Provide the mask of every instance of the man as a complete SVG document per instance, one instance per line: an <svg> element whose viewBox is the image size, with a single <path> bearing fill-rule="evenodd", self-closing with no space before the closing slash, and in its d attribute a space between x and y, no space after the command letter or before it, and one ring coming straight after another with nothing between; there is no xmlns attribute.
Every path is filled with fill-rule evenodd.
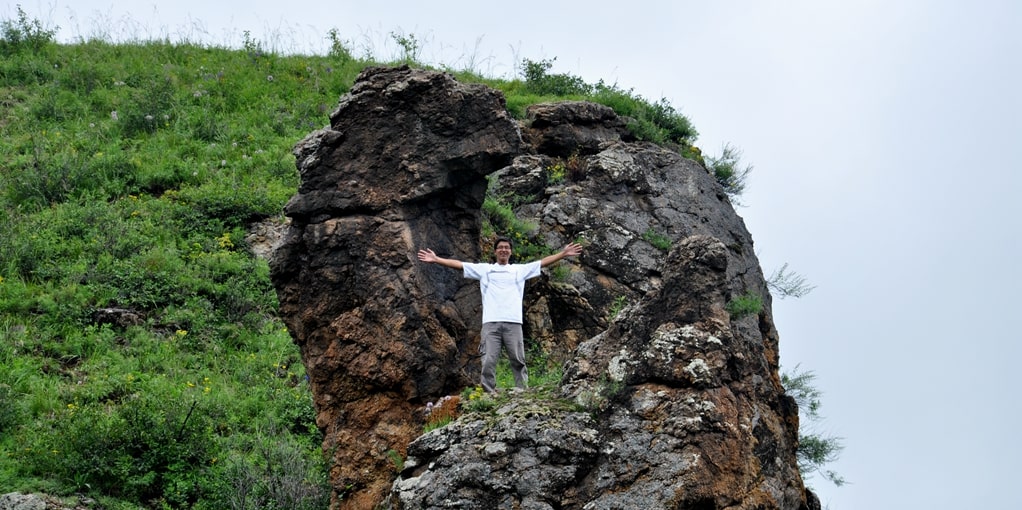
<svg viewBox="0 0 1022 510"><path fill-rule="evenodd" d="M494 244L496 263L470 263L438 257L431 249L418 250L418 260L427 263L435 263L442 266L463 271L464 277L479 280L482 297L483 310L480 348L482 355L482 366L481 383L485 391L496 395L496 367L502 346L507 351L514 377L516 387L526 389L528 380L522 328L522 304L526 280L540 275L540 269L568 257L580 254L582 247L576 243L570 243L559 252L526 264L511 264L512 244L511 239L500 237Z"/></svg>

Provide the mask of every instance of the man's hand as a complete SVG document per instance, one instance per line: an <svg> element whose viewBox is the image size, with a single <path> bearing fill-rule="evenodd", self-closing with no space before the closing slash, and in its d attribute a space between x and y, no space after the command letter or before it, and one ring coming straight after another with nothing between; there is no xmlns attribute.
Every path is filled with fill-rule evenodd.
<svg viewBox="0 0 1022 510"><path fill-rule="evenodd" d="M558 261L564 258L579 255L582 251L582 245L574 242L567 245L559 252L541 259L541 267L545 267Z"/></svg>
<svg viewBox="0 0 1022 510"><path fill-rule="evenodd" d="M417 254L418 259L425 263L434 263L449 268L461 270L463 269L463 263L460 261L452 259L446 259L438 256L430 249L420 249Z"/></svg>
<svg viewBox="0 0 1022 510"><path fill-rule="evenodd" d="M565 248L561 250L565 257L576 256L582 253L582 244L572 242L565 246Z"/></svg>
<svg viewBox="0 0 1022 510"><path fill-rule="evenodd" d="M418 259L423 262L428 263L437 263L438 258L434 252L430 249L420 249L417 254Z"/></svg>

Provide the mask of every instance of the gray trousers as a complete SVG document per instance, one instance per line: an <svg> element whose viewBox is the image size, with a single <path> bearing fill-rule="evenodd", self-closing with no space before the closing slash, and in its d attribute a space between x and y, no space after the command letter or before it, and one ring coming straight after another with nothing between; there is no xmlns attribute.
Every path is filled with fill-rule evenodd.
<svg viewBox="0 0 1022 510"><path fill-rule="evenodd" d="M482 324L481 334L480 349L482 356L482 364L481 383L485 391L492 393L496 393L496 369L502 346L507 352L515 382L515 386L519 388L528 388L528 373L525 361L524 339L521 324L508 322L490 322Z"/></svg>

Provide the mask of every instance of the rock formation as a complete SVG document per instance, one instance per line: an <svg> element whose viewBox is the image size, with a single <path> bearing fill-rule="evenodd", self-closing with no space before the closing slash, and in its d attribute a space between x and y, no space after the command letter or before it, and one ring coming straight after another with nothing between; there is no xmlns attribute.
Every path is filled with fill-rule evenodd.
<svg viewBox="0 0 1022 510"><path fill-rule="evenodd" d="M326 433L324 448L335 453L331 479L336 497L344 508L369 508L389 491L394 468L389 451L403 455L407 444L421 433L420 407L426 399L457 391L474 381L461 368L475 364L479 306L478 292L456 274L422 268L415 259L415 250L426 246L463 259L479 259L480 210L486 186L486 175L508 164L521 149L519 128L506 112L502 95L488 88L457 83L449 75L408 70L375 68L364 71L331 117L331 127L313 133L294 148L302 184L284 211L292 220L272 259L272 278L277 289L282 314L301 351L315 399L318 426Z"/></svg>
<svg viewBox="0 0 1022 510"><path fill-rule="evenodd" d="M532 106L521 126L507 115L501 94L486 87L459 83L447 74L399 67L366 69L332 115L330 127L312 134L295 147L302 186L286 207L290 223L270 262L285 321L303 354L327 451L333 452L334 508L588 508L802 509L812 507L796 467L797 409L779 385L776 332L770 314L770 298L745 225L707 169L667 149L630 139L624 120L602 105L574 102ZM489 192L514 202L516 216L536 223L533 240L552 248L580 239L587 247L578 260L532 281L527 288L525 331L530 343L566 363L561 387L551 394L524 393L489 413L468 413L450 425L421 435L423 404L475 384L478 376L479 286L451 270L415 261L416 249L429 247L445 257L480 261L480 209L492 174ZM746 315L729 312L728 303L742 296L760 296L762 309Z"/></svg>

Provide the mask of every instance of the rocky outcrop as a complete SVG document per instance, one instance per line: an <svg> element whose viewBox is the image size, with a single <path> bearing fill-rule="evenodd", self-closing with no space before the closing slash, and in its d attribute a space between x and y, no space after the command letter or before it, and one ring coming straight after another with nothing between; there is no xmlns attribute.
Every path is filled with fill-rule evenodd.
<svg viewBox="0 0 1022 510"><path fill-rule="evenodd" d="M554 104L538 104L529 106L526 112L528 128L524 131L526 139L537 152L556 157L568 157L574 155L587 155L597 153L602 142L621 140L631 141L635 139L626 128L626 122L617 115L610 107L589 102L577 101L567 101Z"/></svg>
<svg viewBox="0 0 1022 510"><path fill-rule="evenodd" d="M338 508L450 508L601 508L806 509L807 499L795 462L797 418L794 402L784 395L778 377L777 335L770 314L770 300L749 234L724 192L704 167L667 149L631 140L620 119L604 106L576 102L533 106L521 126L507 116L500 94L484 87L463 85L445 74L401 68L365 70L331 117L331 127L310 135L295 148L303 184L285 210L291 221L270 262L285 321L303 353L327 450L335 452L331 479ZM586 246L578 260L547 270L527 286L525 331L530 344L565 362L563 385L552 394L527 391L489 412L475 412L421 437L423 404L476 383L479 316L478 286L452 270L415 263L415 250L429 246L445 257L480 260L480 209L491 173L490 194L513 205L517 217L537 224L530 241L553 248L578 240ZM761 308L743 316L730 313L727 304L744 295L762 298Z"/></svg>
<svg viewBox="0 0 1022 510"><path fill-rule="evenodd" d="M16 493L7 493L0 496L0 510L42 510L46 509L46 504L44 500L37 495Z"/></svg>
<svg viewBox="0 0 1022 510"><path fill-rule="evenodd" d="M374 68L365 70L331 116L331 126L312 134L294 148L302 184L284 211L292 220L271 261L271 275L279 296L281 314L301 350L315 400L318 426L326 433L324 448L334 453L331 474L336 507L369 509L389 491L394 469L392 455L403 455L407 444L422 432L419 411L425 399L456 391L474 381L461 368L476 365L479 293L455 273L421 266L414 258L417 248L430 247L449 256L478 260L479 211L486 188L486 175L506 165L522 150L518 125L507 115L502 95L488 88L457 83L450 75L399 68Z"/></svg>
<svg viewBox="0 0 1022 510"><path fill-rule="evenodd" d="M606 331L582 343L567 364L560 399L523 394L493 413L472 413L452 425L430 432L412 443L404 472L393 488L393 506L400 508L583 508L587 509L662 508L736 509L741 508L808 508L794 461L795 403L779 394L760 348L735 334L734 322L759 321L757 316L733 318L726 310L729 254L725 245L712 237L699 235L683 239L668 257L663 285L621 313Z"/></svg>
<svg viewBox="0 0 1022 510"><path fill-rule="evenodd" d="M97 508L95 500L83 495L72 497L59 498L54 496L41 494L24 494L16 492L12 492L0 495L0 510L84 510L92 508Z"/></svg>
<svg viewBox="0 0 1022 510"><path fill-rule="evenodd" d="M608 445L582 484L588 508L785 508L802 508L804 495L794 460L797 427L795 402L782 396L762 344L763 336L742 336L742 332L759 325L759 315L735 316L727 312L729 249L716 238L698 234L682 240L666 259L663 285L623 313L607 331L581 344L567 365L562 393L575 401L587 402L612 390L601 425L601 443Z"/></svg>

